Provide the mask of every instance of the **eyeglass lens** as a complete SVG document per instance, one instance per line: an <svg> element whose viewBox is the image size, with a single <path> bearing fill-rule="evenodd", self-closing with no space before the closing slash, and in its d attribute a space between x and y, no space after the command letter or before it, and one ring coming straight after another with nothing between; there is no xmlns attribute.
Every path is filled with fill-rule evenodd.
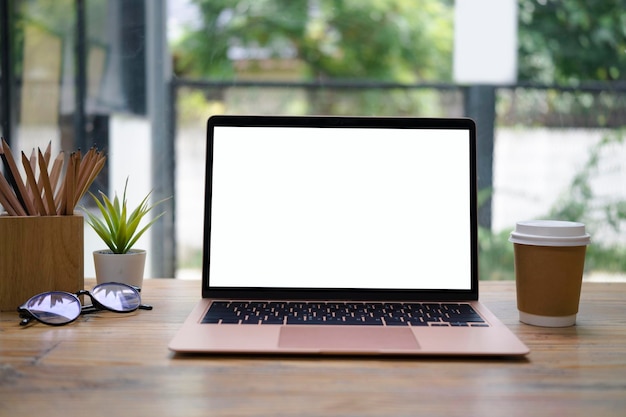
<svg viewBox="0 0 626 417"><path fill-rule="evenodd" d="M43 322L51 324L62 324L70 322L74 320L80 315L82 306L78 298L71 294L57 291L46 293L37 295L28 300L24 307L27 310L37 319Z"/></svg>
<svg viewBox="0 0 626 417"><path fill-rule="evenodd" d="M91 292L93 299L105 307L116 312L129 312L139 308L141 301L139 294L135 289L126 285L113 283L108 283L99 285L93 288Z"/></svg>

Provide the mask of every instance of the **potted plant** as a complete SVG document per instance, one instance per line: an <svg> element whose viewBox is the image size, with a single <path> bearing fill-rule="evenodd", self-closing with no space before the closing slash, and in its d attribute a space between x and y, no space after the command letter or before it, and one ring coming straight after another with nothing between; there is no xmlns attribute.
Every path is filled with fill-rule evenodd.
<svg viewBox="0 0 626 417"><path fill-rule="evenodd" d="M95 202L104 220L102 220L88 210L82 207L87 217L86 220L108 247L108 249L93 251L97 284L104 282L121 282L138 287L142 286L146 255L146 251L142 249L134 249L133 246L137 241L164 213L160 213L140 229L140 224L143 218L155 207L168 199L161 200L151 205L148 202L151 192L146 195L141 202L132 212L128 209L126 195L128 182L127 178L121 202L116 193L112 202L103 192L99 191L102 201L94 193L89 193Z"/></svg>

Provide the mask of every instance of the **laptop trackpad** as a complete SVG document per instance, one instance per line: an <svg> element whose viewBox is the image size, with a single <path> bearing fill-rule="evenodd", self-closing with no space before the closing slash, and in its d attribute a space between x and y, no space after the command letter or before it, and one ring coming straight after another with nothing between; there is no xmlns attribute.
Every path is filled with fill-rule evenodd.
<svg viewBox="0 0 626 417"><path fill-rule="evenodd" d="M339 326L322 326L308 325L306 326L286 326L281 328L279 343L279 348L328 350L370 351L385 350L414 350L419 348L417 341L411 330L405 327Z"/></svg>

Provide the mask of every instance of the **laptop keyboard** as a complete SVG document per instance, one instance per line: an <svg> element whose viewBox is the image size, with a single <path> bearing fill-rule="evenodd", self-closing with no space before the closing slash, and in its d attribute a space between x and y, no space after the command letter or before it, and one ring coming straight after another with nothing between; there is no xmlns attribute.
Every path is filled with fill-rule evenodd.
<svg viewBox="0 0 626 417"><path fill-rule="evenodd" d="M470 327L488 327L488 325L469 304L461 303L407 303L395 302L379 303L371 302L287 302L244 301L214 301L204 317L202 323L223 324L277 325L290 324L313 325L359 325L390 326L447 326Z"/></svg>

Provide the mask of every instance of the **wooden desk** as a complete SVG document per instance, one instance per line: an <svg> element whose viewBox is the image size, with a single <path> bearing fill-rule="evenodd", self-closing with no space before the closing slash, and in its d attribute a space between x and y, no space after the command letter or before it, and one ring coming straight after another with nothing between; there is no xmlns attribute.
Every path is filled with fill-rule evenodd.
<svg viewBox="0 0 626 417"><path fill-rule="evenodd" d="M561 329L544 329L518 323L513 282L481 282L481 299L532 349L527 359L400 359L252 357L178 357L167 350L167 344L200 296L200 283L196 281L146 280L143 294L144 302L155 305L154 311L141 311L127 315L108 313L81 317L76 323L56 328L38 324L25 328L19 327L16 313L0 313L0 416L199 416L216 415L239 416L402 416L407 415L492 416L626 416L626 283L584 283L578 326Z"/></svg>

